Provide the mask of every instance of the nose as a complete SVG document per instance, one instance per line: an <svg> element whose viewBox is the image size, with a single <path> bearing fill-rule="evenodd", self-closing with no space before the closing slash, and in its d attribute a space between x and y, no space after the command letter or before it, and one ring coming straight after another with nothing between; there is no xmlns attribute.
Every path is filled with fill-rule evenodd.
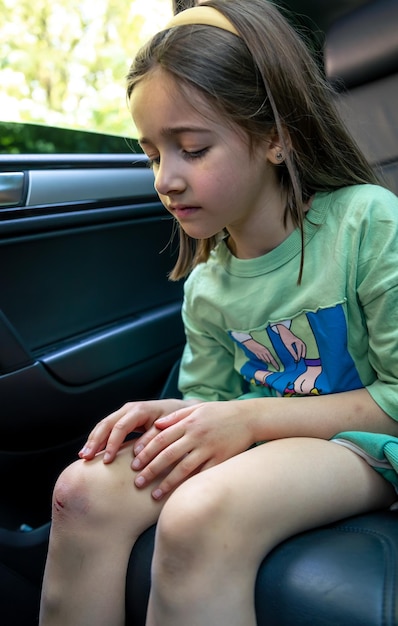
<svg viewBox="0 0 398 626"><path fill-rule="evenodd" d="M181 163L179 167L173 159L162 158L155 171L155 188L158 194L166 196L175 193L180 193L185 190L186 185L181 168Z"/></svg>

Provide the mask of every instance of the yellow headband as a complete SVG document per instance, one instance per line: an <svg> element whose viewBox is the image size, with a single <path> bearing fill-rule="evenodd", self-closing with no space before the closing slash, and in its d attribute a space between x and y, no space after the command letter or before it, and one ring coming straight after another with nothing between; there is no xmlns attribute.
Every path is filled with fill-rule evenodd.
<svg viewBox="0 0 398 626"><path fill-rule="evenodd" d="M238 36L239 34L233 25L223 14L213 7L205 6L195 6L197 7L190 8L183 11L174 16L168 23L165 28L166 29L182 25L193 25L198 24L212 26L228 31Z"/></svg>

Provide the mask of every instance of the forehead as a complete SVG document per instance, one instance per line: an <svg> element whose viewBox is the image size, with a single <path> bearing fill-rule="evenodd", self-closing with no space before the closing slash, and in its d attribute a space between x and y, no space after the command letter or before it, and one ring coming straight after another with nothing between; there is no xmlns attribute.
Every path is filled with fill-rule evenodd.
<svg viewBox="0 0 398 626"><path fill-rule="evenodd" d="M170 124L184 125L188 120L196 125L226 126L222 116L215 111L202 93L194 87L184 82L180 83L169 73L157 67L140 80L134 87L130 96L130 110L135 123L139 131L148 125L161 120Z"/></svg>

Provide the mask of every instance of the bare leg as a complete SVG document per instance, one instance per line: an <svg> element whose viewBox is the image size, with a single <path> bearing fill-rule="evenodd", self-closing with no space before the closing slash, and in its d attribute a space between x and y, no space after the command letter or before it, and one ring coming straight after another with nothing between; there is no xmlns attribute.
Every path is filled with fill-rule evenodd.
<svg viewBox="0 0 398 626"><path fill-rule="evenodd" d="M125 583L128 561L132 547L138 536L157 520L163 503L156 503L151 497L149 489L140 491L134 485L135 473L130 469L132 444L126 444L112 464L104 466L101 454L89 462L77 461L62 473L55 486L53 500L53 519L43 587L40 622L40 626L86 626L90 624L97 626L123 626L125 619Z"/></svg>
<svg viewBox="0 0 398 626"><path fill-rule="evenodd" d="M393 488L360 458L349 450L328 441L305 438L294 438L270 442L239 455L188 480L171 495L159 518L153 568L153 580L146 626L199 626L216 624L220 626L248 626L256 624L254 605L254 584L259 564L267 553L279 542L301 531L315 527L355 514L387 506L395 500Z"/></svg>

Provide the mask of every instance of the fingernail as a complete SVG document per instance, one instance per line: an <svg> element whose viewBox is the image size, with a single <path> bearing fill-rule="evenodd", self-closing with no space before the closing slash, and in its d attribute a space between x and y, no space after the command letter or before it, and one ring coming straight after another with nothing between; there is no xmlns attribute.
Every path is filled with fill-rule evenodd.
<svg viewBox="0 0 398 626"><path fill-rule="evenodd" d="M142 476L138 476L135 481L136 486L138 487L142 487L145 483L145 478Z"/></svg>
<svg viewBox="0 0 398 626"><path fill-rule="evenodd" d="M85 456L90 453L90 448L86 446L85 446L80 450L79 455L80 456Z"/></svg>
<svg viewBox="0 0 398 626"><path fill-rule="evenodd" d="M135 469L139 469L141 465L141 461L137 458L135 458L132 463L132 468Z"/></svg>
<svg viewBox="0 0 398 626"><path fill-rule="evenodd" d="M142 444L138 444L134 449L134 454L137 455L143 450L144 446Z"/></svg>
<svg viewBox="0 0 398 626"><path fill-rule="evenodd" d="M163 495L163 491L160 489L155 489L152 494L153 498L157 500L161 499Z"/></svg>
<svg viewBox="0 0 398 626"><path fill-rule="evenodd" d="M110 459L111 458L111 454L109 452L105 452L104 455L103 459L104 463L108 462Z"/></svg>

